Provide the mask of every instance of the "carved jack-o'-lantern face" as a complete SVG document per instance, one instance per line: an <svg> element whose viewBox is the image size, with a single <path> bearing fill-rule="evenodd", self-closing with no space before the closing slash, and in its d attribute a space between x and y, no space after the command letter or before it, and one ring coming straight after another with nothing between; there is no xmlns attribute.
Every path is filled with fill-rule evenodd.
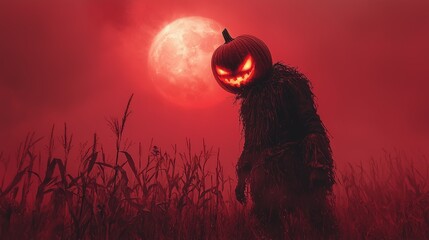
<svg viewBox="0 0 429 240"><path fill-rule="evenodd" d="M215 78L222 88L231 93L239 93L244 87L252 82L261 80L261 78L265 77L272 67L272 62L271 55L266 45L261 40L249 35L243 35L233 39L226 29L222 32L225 39L225 44L221 45L213 54L212 59L212 70Z"/></svg>
<svg viewBox="0 0 429 240"><path fill-rule="evenodd" d="M224 82L232 86L240 87L242 85L246 84L248 80L252 79L255 69L254 60L253 60L251 55L248 55L242 63L238 68L239 69L232 70L228 69L218 66L216 66L216 74L217 72L219 78Z"/></svg>

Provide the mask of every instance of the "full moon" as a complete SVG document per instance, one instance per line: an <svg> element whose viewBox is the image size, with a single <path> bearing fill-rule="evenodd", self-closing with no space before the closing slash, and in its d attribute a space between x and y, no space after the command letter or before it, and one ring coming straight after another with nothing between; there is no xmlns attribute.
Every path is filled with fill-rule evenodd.
<svg viewBox="0 0 429 240"><path fill-rule="evenodd" d="M153 83L164 98L183 107L200 108L212 106L225 99L226 94L216 82L212 74L211 67L211 56L215 49L223 43L221 31L221 26L213 20L201 17L184 17L176 20L166 25L155 37L149 51L149 64Z"/></svg>

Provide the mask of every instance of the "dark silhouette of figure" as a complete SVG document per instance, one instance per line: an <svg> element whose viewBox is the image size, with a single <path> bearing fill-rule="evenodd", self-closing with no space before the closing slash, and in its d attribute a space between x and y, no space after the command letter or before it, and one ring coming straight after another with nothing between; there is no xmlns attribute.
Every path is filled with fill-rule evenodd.
<svg viewBox="0 0 429 240"><path fill-rule="evenodd" d="M237 99L241 101L240 115L244 132L244 148L237 164L238 183L236 189L237 200L244 204L246 181L250 186L250 191L253 202L253 214L258 219L267 235L274 239L283 239L285 230L289 230L289 237L293 232L293 221L301 217L319 237L326 238L335 237L336 225L332 210L332 188L334 181L333 160L329 140L324 126L316 110L310 84L306 77L294 69L277 62L273 67L271 73L263 80L255 81L248 85L237 95ZM285 229L285 224L290 229Z"/></svg>
<svg viewBox="0 0 429 240"><path fill-rule="evenodd" d="M311 87L307 78L296 70L280 63L272 64L271 54L267 46L259 39L250 35L242 35L233 39L226 29L222 33L226 43L217 48L212 57L212 70L216 80L222 88L237 95L237 100L241 102L240 117L244 132L244 148L237 164L238 183L235 192L238 201L242 203L246 201L245 195L246 183L249 183L251 196L253 201L252 212L261 225L265 235L272 239L295 238L336 238L336 222L333 214L332 189L334 182L334 169L331 149L326 130L317 112ZM296 236L304 231L307 235ZM314 231L314 235L307 234ZM304 229L308 226L309 231Z"/></svg>

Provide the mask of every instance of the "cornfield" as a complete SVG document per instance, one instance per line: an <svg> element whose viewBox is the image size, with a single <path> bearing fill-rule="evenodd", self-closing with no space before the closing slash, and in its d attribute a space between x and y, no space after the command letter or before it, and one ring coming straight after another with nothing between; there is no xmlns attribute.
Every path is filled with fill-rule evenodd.
<svg viewBox="0 0 429 240"><path fill-rule="evenodd" d="M224 175L220 154L203 144L202 151L194 154L189 139L186 143L187 148L182 153L174 145L169 152L151 144L149 154L143 156L142 144L138 145L138 153L129 152L123 134L130 111L131 97L122 118L108 121L117 139L110 158L95 134L90 144L82 144L79 154L72 155L73 139L64 124L64 131L58 139L53 128L46 149L40 149L42 139L30 133L19 148L14 161L0 153L0 160L3 167L0 191L0 239L256 239L257 222L250 214L250 204L243 206L237 203L233 195L236 179ZM340 229L340 239L429 239L429 165L417 168L403 154L387 154L383 160L371 160L367 165L353 165L337 171L337 183L334 191L336 198L336 213ZM78 169L72 170L69 161L80 163ZM215 167L208 167L208 162L216 162ZM15 162L17 167L9 166Z"/></svg>

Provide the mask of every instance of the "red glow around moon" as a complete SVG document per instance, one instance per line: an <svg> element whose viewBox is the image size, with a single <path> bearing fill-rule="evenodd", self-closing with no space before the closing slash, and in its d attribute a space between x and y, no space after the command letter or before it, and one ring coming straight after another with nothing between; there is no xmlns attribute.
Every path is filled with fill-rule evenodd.
<svg viewBox="0 0 429 240"><path fill-rule="evenodd" d="M211 67L211 56L215 49L223 43L220 25L211 19L199 17L188 17L175 20L164 27L155 37L152 43L149 54L149 64L152 71L152 82L163 96L170 101L185 107L208 107L220 102L225 98L226 94L217 84L212 74Z"/></svg>

